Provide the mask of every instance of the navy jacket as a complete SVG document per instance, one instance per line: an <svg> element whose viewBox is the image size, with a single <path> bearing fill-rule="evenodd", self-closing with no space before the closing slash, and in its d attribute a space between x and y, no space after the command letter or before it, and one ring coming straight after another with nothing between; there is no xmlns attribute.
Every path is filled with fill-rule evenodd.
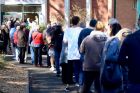
<svg viewBox="0 0 140 93"><path fill-rule="evenodd" d="M89 35L91 32L92 31L94 30L90 28L86 28L82 30L79 35L78 42L78 47L80 47L80 45L85 37Z"/></svg>

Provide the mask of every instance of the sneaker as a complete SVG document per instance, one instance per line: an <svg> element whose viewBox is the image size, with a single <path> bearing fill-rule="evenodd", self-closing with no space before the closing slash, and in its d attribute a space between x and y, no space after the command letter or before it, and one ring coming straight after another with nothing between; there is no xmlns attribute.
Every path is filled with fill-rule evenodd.
<svg viewBox="0 0 140 93"><path fill-rule="evenodd" d="M69 87L67 87L63 90L66 92L70 91Z"/></svg>
<svg viewBox="0 0 140 93"><path fill-rule="evenodd" d="M50 71L54 71L55 69L56 68L52 67L51 66Z"/></svg>
<svg viewBox="0 0 140 93"><path fill-rule="evenodd" d="M74 85L77 87L81 86L77 83Z"/></svg>

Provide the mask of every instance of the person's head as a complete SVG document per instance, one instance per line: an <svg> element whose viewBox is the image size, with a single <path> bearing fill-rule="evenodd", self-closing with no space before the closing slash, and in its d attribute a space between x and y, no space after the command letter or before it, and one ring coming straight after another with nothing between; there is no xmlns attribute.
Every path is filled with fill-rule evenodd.
<svg viewBox="0 0 140 93"><path fill-rule="evenodd" d="M1 29L5 29L6 27L4 23L1 27Z"/></svg>
<svg viewBox="0 0 140 93"><path fill-rule="evenodd" d="M77 25L79 23L80 19L78 16L73 16L71 20L72 25Z"/></svg>
<svg viewBox="0 0 140 93"><path fill-rule="evenodd" d="M14 25L15 29L17 26L20 26L20 24L16 22Z"/></svg>
<svg viewBox="0 0 140 93"><path fill-rule="evenodd" d="M112 25L110 31L110 36L115 36L119 31L119 29L120 31L122 27L121 26L119 23L116 23Z"/></svg>
<svg viewBox="0 0 140 93"><path fill-rule="evenodd" d="M118 37L118 38L122 43L123 41L126 37L127 36L130 34L132 34L132 30L131 30L127 28L124 28L122 29L114 36Z"/></svg>
<svg viewBox="0 0 140 93"><path fill-rule="evenodd" d="M81 28L85 28L86 26L84 22L80 22L80 26Z"/></svg>
<svg viewBox="0 0 140 93"><path fill-rule="evenodd" d="M91 27L95 27L97 23L97 20L93 19L91 19L89 25Z"/></svg>
<svg viewBox="0 0 140 93"><path fill-rule="evenodd" d="M119 21L115 18L110 18L108 22L108 25L111 26L114 24L119 24Z"/></svg>
<svg viewBox="0 0 140 93"><path fill-rule="evenodd" d="M104 32L105 26L103 22L99 21L98 21L95 27L95 28L97 31L101 31Z"/></svg>
<svg viewBox="0 0 140 93"><path fill-rule="evenodd" d="M25 31L26 27L25 25L20 25L20 30Z"/></svg>

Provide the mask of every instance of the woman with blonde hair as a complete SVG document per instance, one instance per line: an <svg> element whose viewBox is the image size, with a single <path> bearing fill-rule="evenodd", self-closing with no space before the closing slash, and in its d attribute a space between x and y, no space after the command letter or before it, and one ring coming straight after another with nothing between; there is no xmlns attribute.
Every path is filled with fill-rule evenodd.
<svg viewBox="0 0 140 93"><path fill-rule="evenodd" d="M124 28L120 30L115 36L118 37L118 40L119 38L121 45L123 41L126 37L126 36L132 33L132 30L131 30L127 28Z"/></svg>
<svg viewBox="0 0 140 93"><path fill-rule="evenodd" d="M96 25L96 29L89 34L91 35L89 35L85 38L84 39L81 44L80 47L80 52L84 54L83 68L84 78L82 90L80 93L87 93L91 92L90 89L93 82L94 82L95 87L95 91L98 93L102 93L101 92L100 88L101 89L99 80L100 74L100 68L101 64L100 62L102 54L102 50L105 44L107 37L105 33L104 32L104 28L105 28L104 24L100 21L98 21Z"/></svg>

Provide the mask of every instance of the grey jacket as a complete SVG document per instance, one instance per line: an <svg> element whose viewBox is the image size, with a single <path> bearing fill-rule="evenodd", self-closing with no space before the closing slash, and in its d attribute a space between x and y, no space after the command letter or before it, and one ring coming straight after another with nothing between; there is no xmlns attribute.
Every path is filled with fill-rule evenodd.
<svg viewBox="0 0 140 93"><path fill-rule="evenodd" d="M84 57L83 68L84 71L98 71L100 70L100 66L101 62L100 64L101 59L102 51L105 44L106 39L107 41L107 37L103 32L97 31L93 31L92 33L83 40L80 46L80 52L83 53L84 53Z"/></svg>

